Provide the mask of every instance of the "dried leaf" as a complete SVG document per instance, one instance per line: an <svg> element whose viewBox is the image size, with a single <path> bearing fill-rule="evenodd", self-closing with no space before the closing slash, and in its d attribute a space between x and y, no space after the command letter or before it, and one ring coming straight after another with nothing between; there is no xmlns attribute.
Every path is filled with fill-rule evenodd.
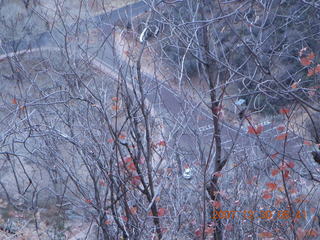
<svg viewBox="0 0 320 240"><path fill-rule="evenodd" d="M291 161L287 163L287 166L290 168L294 168L295 164L293 161Z"/></svg>
<svg viewBox="0 0 320 240"><path fill-rule="evenodd" d="M288 134L286 133L276 136L276 138L274 139L281 141L281 140L285 140L287 138Z"/></svg>
<svg viewBox="0 0 320 240"><path fill-rule="evenodd" d="M310 52L312 53L308 54L306 58L310 60L312 60L316 57L315 56L314 52Z"/></svg>
<svg viewBox="0 0 320 240"><path fill-rule="evenodd" d="M253 134L258 135L262 133L264 128L262 125L260 125L255 128L252 126L248 126L248 132L249 134Z"/></svg>
<svg viewBox="0 0 320 240"><path fill-rule="evenodd" d="M294 82L291 86L292 89L296 89L298 87L298 83L296 82Z"/></svg>
<svg viewBox="0 0 320 240"><path fill-rule="evenodd" d="M311 60L306 57L304 58L300 58L300 61L301 65L305 66L309 66L311 64Z"/></svg>
<svg viewBox="0 0 320 240"><path fill-rule="evenodd" d="M159 208L158 211L158 216L160 217L165 215L166 213L166 209L164 208Z"/></svg>
<svg viewBox="0 0 320 240"><path fill-rule="evenodd" d="M281 108L279 111L279 113L284 115L288 115L290 111L290 109L286 108Z"/></svg>
<svg viewBox="0 0 320 240"><path fill-rule="evenodd" d="M277 184L272 182L268 182L267 184L266 182L266 185L269 191L273 191L277 189Z"/></svg>
<svg viewBox="0 0 320 240"><path fill-rule="evenodd" d="M272 177L273 176L277 176L275 175L279 174L280 170L278 169L273 169L271 172Z"/></svg>
<svg viewBox="0 0 320 240"><path fill-rule="evenodd" d="M217 201L211 201L211 203L213 207L219 209L217 208L221 208L221 202Z"/></svg>
<svg viewBox="0 0 320 240"><path fill-rule="evenodd" d="M283 131L287 128L283 125L281 125L277 127L277 130L279 131Z"/></svg>
<svg viewBox="0 0 320 240"><path fill-rule="evenodd" d="M166 142L163 140L159 142L158 145L159 146L166 146Z"/></svg>

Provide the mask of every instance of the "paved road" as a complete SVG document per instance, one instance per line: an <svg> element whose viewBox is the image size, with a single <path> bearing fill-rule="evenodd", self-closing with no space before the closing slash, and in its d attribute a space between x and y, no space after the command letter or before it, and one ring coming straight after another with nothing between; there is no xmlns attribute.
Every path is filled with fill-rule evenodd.
<svg viewBox="0 0 320 240"><path fill-rule="evenodd" d="M198 153L197 146L198 141L208 145L212 138L212 121L208 109L201 108L193 102L189 101L166 84L159 81L149 76L144 76L144 88L147 95L147 99L152 103L158 113L162 115L164 120L168 126L171 126L170 130L172 135L178 136L178 144L181 150L185 155L183 158L191 160L197 157ZM111 35L113 28L113 24L120 20L125 22L135 16L148 10L148 7L142 2L138 2L105 14L98 15L91 19L82 22L78 25L73 25L69 27L70 34L76 31L85 31L85 22L88 21L93 26L102 29L105 36ZM56 47L63 42L63 37L56 29L52 32L46 32L35 35L31 41L19 40L6 43L2 43L2 47L0 50L0 54L2 54L35 48L55 46ZM227 122L222 122L222 129L221 133L225 149L230 149L235 140L237 143L236 149L241 149L256 146L259 142L255 136L246 133L246 130L233 126ZM273 139L278 133L271 124L266 124L264 133L260 137L263 147L273 152L283 152L283 145ZM112 47L106 44L106 47L98 53L98 58L113 69L115 65ZM297 146L303 142L294 137L294 144L288 144L286 152L289 158L296 158ZM195 137L195 134L199 134L199 138Z"/></svg>

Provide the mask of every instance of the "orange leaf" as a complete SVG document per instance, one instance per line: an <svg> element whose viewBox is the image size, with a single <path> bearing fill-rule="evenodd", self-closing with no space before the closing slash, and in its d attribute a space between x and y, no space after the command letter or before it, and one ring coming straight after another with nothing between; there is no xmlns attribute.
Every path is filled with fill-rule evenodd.
<svg viewBox="0 0 320 240"><path fill-rule="evenodd" d="M254 134L258 135L262 133L264 128L262 125L260 125L255 128L252 126L248 126L248 133L250 134Z"/></svg>
<svg viewBox="0 0 320 240"><path fill-rule="evenodd" d="M12 104L17 104L17 102L16 98L13 98L12 100Z"/></svg>
<svg viewBox="0 0 320 240"><path fill-rule="evenodd" d="M286 115L291 111L287 108L281 108L279 111L280 114L282 114Z"/></svg>
<svg viewBox="0 0 320 240"><path fill-rule="evenodd" d="M276 138L275 139L280 141L281 140L285 140L287 138L288 134L286 133L276 136Z"/></svg>
<svg viewBox="0 0 320 240"><path fill-rule="evenodd" d="M119 137L119 139L125 139L126 137L124 134L120 134Z"/></svg>
<svg viewBox="0 0 320 240"><path fill-rule="evenodd" d="M272 182L267 182L269 183L266 183L267 188L272 191L276 190L277 188L277 184L276 184Z"/></svg>
<svg viewBox="0 0 320 240"><path fill-rule="evenodd" d="M309 66L311 64L311 60L306 57L304 58L300 58L300 61L301 65L305 66Z"/></svg>
<svg viewBox="0 0 320 240"><path fill-rule="evenodd" d="M313 60L315 57L315 55L312 51L309 55L308 54L306 58L310 60Z"/></svg>
<svg viewBox="0 0 320 240"><path fill-rule="evenodd" d="M105 220L104 224L109 225L113 222L110 220Z"/></svg>
<svg viewBox="0 0 320 240"><path fill-rule="evenodd" d="M279 172L279 169L273 169L271 173L272 175L273 176L277 176L275 175L279 174L280 170Z"/></svg>
<svg viewBox="0 0 320 240"><path fill-rule="evenodd" d="M296 89L298 87L298 83L296 82L294 82L291 86L292 89Z"/></svg>
<svg viewBox="0 0 320 240"><path fill-rule="evenodd" d="M160 216L160 217L165 215L166 211L164 208L159 208L158 211L158 216Z"/></svg>
<svg viewBox="0 0 320 240"><path fill-rule="evenodd" d="M265 238L269 238L273 237L273 233L271 232L262 232L258 234L260 236L258 237Z"/></svg>

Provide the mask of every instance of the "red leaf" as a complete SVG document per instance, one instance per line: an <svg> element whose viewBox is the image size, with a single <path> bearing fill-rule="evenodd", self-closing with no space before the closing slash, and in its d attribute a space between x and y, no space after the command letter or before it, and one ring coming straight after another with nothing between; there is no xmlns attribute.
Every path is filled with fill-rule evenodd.
<svg viewBox="0 0 320 240"><path fill-rule="evenodd" d="M312 51L306 58L310 60L313 60L315 57L315 55Z"/></svg>
<svg viewBox="0 0 320 240"><path fill-rule="evenodd" d="M166 142L163 140L159 142L158 145L161 146L166 146Z"/></svg>
<svg viewBox="0 0 320 240"><path fill-rule="evenodd" d="M263 192L262 198L268 200L266 199L271 199L272 197L272 196L269 192L265 192L264 194Z"/></svg>
<svg viewBox="0 0 320 240"><path fill-rule="evenodd" d="M306 57L304 58L300 58L300 61L301 65L305 66L309 66L311 64L311 60Z"/></svg>
<svg viewBox="0 0 320 240"><path fill-rule="evenodd" d="M286 133L276 136L276 138L275 139L280 141L281 140L285 140L287 138L288 134Z"/></svg>
<svg viewBox="0 0 320 240"><path fill-rule="evenodd" d="M199 228L195 230L195 234L197 237L201 237L202 233L201 229Z"/></svg>
<svg viewBox="0 0 320 240"><path fill-rule="evenodd" d="M112 97L112 101L118 101L119 100L118 97Z"/></svg>
<svg viewBox="0 0 320 240"><path fill-rule="evenodd" d="M125 216L121 216L121 219L126 222L128 221L128 218Z"/></svg>
<svg viewBox="0 0 320 240"><path fill-rule="evenodd" d="M126 137L124 134L120 134L119 137L119 139L125 139Z"/></svg>
<svg viewBox="0 0 320 240"><path fill-rule="evenodd" d="M217 173L216 171L213 175L213 176L218 177L224 176L223 175L219 170Z"/></svg>
<svg viewBox="0 0 320 240"><path fill-rule="evenodd" d="M217 201L211 201L212 206L215 208L221 208L221 202Z"/></svg>
<svg viewBox="0 0 320 240"><path fill-rule="evenodd" d="M128 169L128 170L132 171L136 171L136 168L133 162L132 162L130 163L129 163L127 167Z"/></svg>
<svg viewBox="0 0 320 240"><path fill-rule="evenodd" d="M141 180L141 177L139 176L134 176L133 178L132 176L131 183L134 185L139 185Z"/></svg>
<svg viewBox="0 0 320 240"><path fill-rule="evenodd" d="M114 140L111 138L110 137L107 141L108 143L112 143Z"/></svg>
<svg viewBox="0 0 320 240"><path fill-rule="evenodd" d="M277 184L276 184L272 182L268 182L267 184L266 182L266 185L268 189L268 190L273 191L277 189Z"/></svg>
<svg viewBox="0 0 320 240"><path fill-rule="evenodd" d="M94 201L90 199L89 199L85 199L85 202L89 204L90 204Z"/></svg>
<svg viewBox="0 0 320 240"><path fill-rule="evenodd" d="M16 98L13 98L12 100L12 104L17 104L17 102Z"/></svg>
<svg viewBox="0 0 320 240"><path fill-rule="evenodd" d="M109 225L113 222L110 220L105 220L104 224Z"/></svg>
<svg viewBox="0 0 320 240"><path fill-rule="evenodd" d="M291 161L287 163L287 166L290 168L294 168L295 164L293 161Z"/></svg>
<svg viewBox="0 0 320 240"><path fill-rule="evenodd" d="M279 174L280 170L278 169L273 169L271 173L272 175L273 176L277 176L275 175Z"/></svg>
<svg viewBox="0 0 320 240"><path fill-rule="evenodd" d="M281 108L279 111L280 115L281 114L287 115L290 111L290 109L286 108Z"/></svg>
<svg viewBox="0 0 320 240"><path fill-rule="evenodd" d="M283 131L287 128L283 125L281 125L277 127L277 130L279 131Z"/></svg>
<svg viewBox="0 0 320 240"><path fill-rule="evenodd" d="M285 179L289 178L289 170L284 170L284 171L283 175Z"/></svg>
<svg viewBox="0 0 320 240"><path fill-rule="evenodd" d="M248 133L250 134L254 134L258 135L262 133L264 128L261 124L259 127L258 125L255 129L253 126L248 126Z"/></svg>
<svg viewBox="0 0 320 240"><path fill-rule="evenodd" d="M165 215L166 211L164 208L159 208L158 211L158 216L160 217Z"/></svg>

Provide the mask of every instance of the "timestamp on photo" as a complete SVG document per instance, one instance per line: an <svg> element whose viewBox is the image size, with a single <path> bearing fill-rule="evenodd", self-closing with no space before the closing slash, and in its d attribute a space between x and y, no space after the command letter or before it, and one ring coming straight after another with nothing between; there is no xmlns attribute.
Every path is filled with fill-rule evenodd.
<svg viewBox="0 0 320 240"><path fill-rule="evenodd" d="M245 210L241 211L229 210L224 210L216 211L216 210L212 212L212 219L235 219L235 217L240 217L244 219L250 219L248 220L259 219L269 220L272 219L283 219L281 220L291 219L292 217L289 210ZM306 219L306 211L302 211L298 210L294 215L294 218L299 219Z"/></svg>

